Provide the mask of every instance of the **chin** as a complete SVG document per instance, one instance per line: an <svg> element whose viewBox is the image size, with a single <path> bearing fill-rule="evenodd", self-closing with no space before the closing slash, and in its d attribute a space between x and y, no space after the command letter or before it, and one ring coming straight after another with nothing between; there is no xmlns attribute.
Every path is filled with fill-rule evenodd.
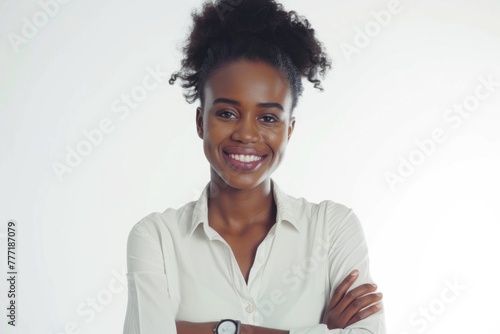
<svg viewBox="0 0 500 334"><path fill-rule="evenodd" d="M232 188L244 190L245 189L252 189L256 187L262 183L265 179L257 178L249 176L236 176L231 178L232 179L225 180L225 183Z"/></svg>
<svg viewBox="0 0 500 334"><path fill-rule="evenodd" d="M244 174L246 173L230 173L232 174L224 173L217 173L216 171L217 177L217 183L222 187L229 187L242 190L247 190L255 188L271 177L270 176L266 177L262 175L257 175L250 173Z"/></svg>

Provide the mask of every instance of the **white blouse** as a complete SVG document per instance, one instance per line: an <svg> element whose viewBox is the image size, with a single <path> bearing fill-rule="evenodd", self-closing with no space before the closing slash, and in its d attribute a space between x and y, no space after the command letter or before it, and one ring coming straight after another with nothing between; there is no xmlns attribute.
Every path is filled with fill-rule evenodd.
<svg viewBox="0 0 500 334"><path fill-rule="evenodd" d="M359 269L359 276L352 288L365 283L373 283L369 271L369 259L364 235L360 222L352 210L343 205L329 201L323 201L318 204L309 202L302 198L295 198L282 192L275 182L271 179L274 198L277 205L277 219L267 236L258 247L247 285L229 245L208 223L207 197L208 183L198 200L189 203L178 209L169 208L162 213L151 213L133 226L127 244L127 256L128 302L124 326L124 334L163 334L176 333L175 321L210 322L228 318L238 320L245 324L287 330L292 334L369 334L385 334L384 308L375 314L344 329L328 330L326 325L320 324L323 311L339 283L354 269Z"/></svg>

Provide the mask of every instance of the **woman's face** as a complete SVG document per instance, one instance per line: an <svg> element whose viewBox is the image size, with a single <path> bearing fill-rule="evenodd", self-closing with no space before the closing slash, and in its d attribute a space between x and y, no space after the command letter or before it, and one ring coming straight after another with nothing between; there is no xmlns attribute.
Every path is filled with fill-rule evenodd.
<svg viewBox="0 0 500 334"><path fill-rule="evenodd" d="M277 69L263 62L254 62L246 60L236 60L214 71L208 79L204 89L204 109L198 108L196 118L198 135L203 139L205 154L211 166L211 176L213 181L222 182L236 189L251 189L268 179L281 162L294 127L295 122L291 115L292 95L288 82Z"/></svg>

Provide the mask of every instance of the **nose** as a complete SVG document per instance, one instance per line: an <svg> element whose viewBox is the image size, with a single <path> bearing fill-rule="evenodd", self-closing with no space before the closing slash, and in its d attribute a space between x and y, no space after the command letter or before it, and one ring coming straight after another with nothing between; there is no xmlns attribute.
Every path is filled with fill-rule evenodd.
<svg viewBox="0 0 500 334"><path fill-rule="evenodd" d="M244 117L239 121L232 134L231 138L236 141L244 143L253 143L257 142L260 138L260 133L258 127L257 121L248 117Z"/></svg>

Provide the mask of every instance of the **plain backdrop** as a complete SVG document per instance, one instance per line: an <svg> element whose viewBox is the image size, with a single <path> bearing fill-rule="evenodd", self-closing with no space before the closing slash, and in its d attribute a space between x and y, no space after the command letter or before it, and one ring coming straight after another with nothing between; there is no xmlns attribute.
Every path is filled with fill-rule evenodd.
<svg viewBox="0 0 500 334"><path fill-rule="evenodd" d="M403 334L430 333L492 333L498 313L498 288L500 153L500 2L493 0L384 1L283 0L284 7L307 17L335 63L323 84L323 93L304 80L305 92L296 109L297 124L285 160L273 177L287 193L313 201L329 199L352 207L362 221L369 247L372 275L383 293L388 333ZM199 1L69 1L63 4L54 0L4 1L0 1L0 284L0 333L46 334L67 333L121 333L126 309L126 238L132 226L149 213L179 206L197 198L209 178L209 167L195 131L195 104L185 103L180 85L168 85L168 75L180 68L180 49L190 26L190 12L201 5ZM16 221L17 311L16 327L7 326L7 222ZM133 96L127 107L126 95Z"/></svg>

